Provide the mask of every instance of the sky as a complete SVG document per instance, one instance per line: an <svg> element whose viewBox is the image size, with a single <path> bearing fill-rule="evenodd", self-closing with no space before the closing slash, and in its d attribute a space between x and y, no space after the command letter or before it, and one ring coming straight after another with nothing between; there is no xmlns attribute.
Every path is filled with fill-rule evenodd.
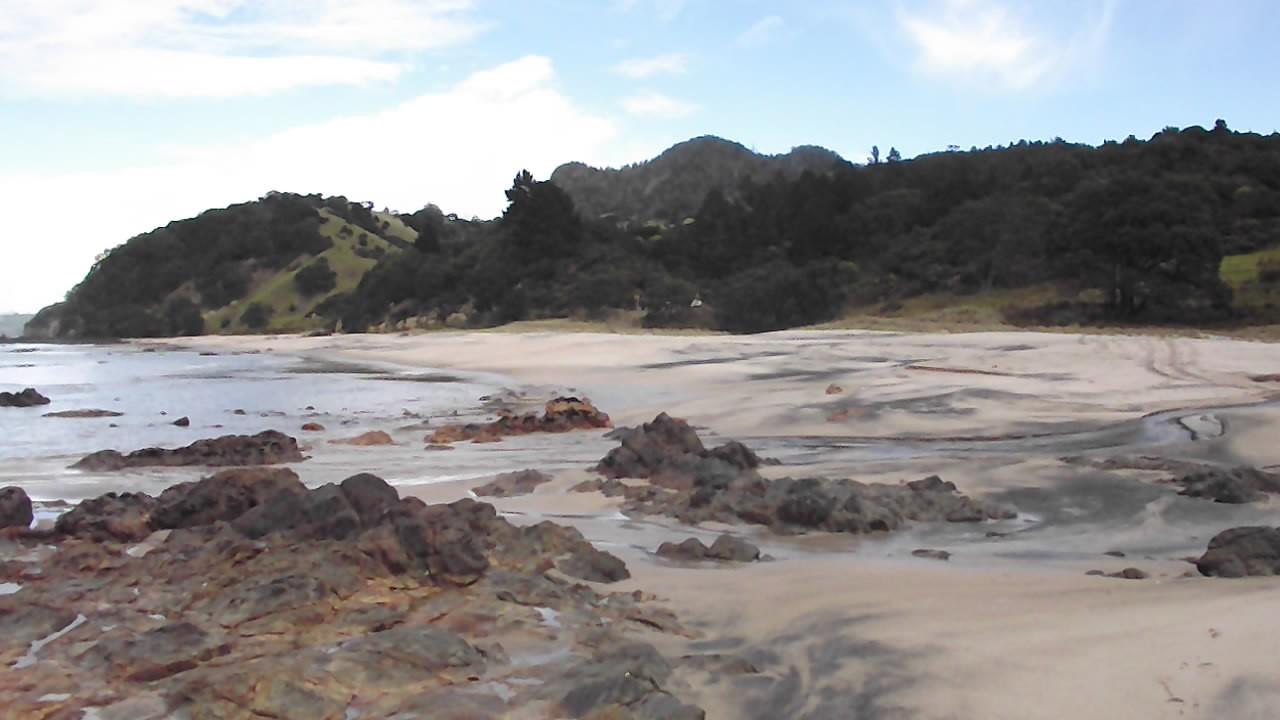
<svg viewBox="0 0 1280 720"><path fill-rule="evenodd" d="M1070 3L992 0L862 0L845 2L740 0L162 0L0 0L0 193L6 213L0 240L0 312L30 312L62 298L102 252L156 226L277 190L343 196L408 213L431 202L465 217L499 215L513 176L524 167L543 179L564 161L616 166L645 159L686 138L713 133L770 154L816 143L862 163L873 145L904 155L1057 137L1091 144L1225 119L1233 129L1270 133L1280 129L1280 93L1274 92L1280 17L1270 0L1074 0Z"/></svg>

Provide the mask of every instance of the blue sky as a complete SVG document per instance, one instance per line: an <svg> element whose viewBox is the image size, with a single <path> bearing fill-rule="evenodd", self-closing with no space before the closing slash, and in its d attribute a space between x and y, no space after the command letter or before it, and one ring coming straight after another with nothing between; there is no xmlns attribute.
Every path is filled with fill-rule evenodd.
<svg viewBox="0 0 1280 720"><path fill-rule="evenodd" d="M56 300L87 271L96 254L140 232L211 207L255 198L272 189L339 194L408 212L430 202L464 215L492 216L501 210L505 186L523 166L542 176L569 159L611 165L638 162L691 135L717 134L769 153L818 143L860 162L873 144L911 156L956 145L964 148L1055 137L1091 143L1225 118L1233 128L1269 133L1280 129L1280 94L1274 91L1280 16L1269 1L1209 3L1180 0L1081 0L1071 3L944 0L785 3L762 0L310 0L0 0L0 190L9 209L0 260L25 271L0 287L0 311L29 311Z"/></svg>

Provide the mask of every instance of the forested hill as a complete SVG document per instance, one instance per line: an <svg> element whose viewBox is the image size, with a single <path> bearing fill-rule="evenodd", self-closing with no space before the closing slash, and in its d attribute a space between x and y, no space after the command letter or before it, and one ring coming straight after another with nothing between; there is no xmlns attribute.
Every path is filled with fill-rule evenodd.
<svg viewBox="0 0 1280 720"><path fill-rule="evenodd" d="M601 174L612 189L575 197L574 182L540 181L521 171L507 190L508 209L493 221L465 221L429 206L411 215L376 214L343 198L280 195L210 213L139 236L107 254L62 305L44 311L28 327L59 335L137 335L328 328L348 331L421 327L474 327L549 317L624 317L647 326L693 326L749 333L830 321L851 312L893 315L918 306L980 308L1004 323L1173 324L1209 326L1280 321L1280 135L1237 134L1220 121L1210 131L1196 126L1094 147L1054 141L938 153L904 161L891 152L883 161L854 166L816 149L781 157L829 159L805 171L783 161L767 172L740 169L755 161L681 165L688 150L720 157L759 157L721 140L698 139L639 166ZM654 224L632 218L679 218ZM631 198L633 182L649 189Z"/></svg>
<svg viewBox="0 0 1280 720"><path fill-rule="evenodd" d="M74 337L95 338L180 335L223 332L306 329L323 323L315 318L327 299L353 288L377 260L411 245L417 234L394 217L340 197L271 193L259 200L208 211L137 236L103 254L80 284L70 290L64 302L45 308L25 326L29 337Z"/></svg>
<svg viewBox="0 0 1280 720"><path fill-rule="evenodd" d="M773 155L758 154L737 143L712 136L704 136L677 144L651 160L617 169L598 169L576 162L563 164L553 172L550 180L566 190L583 216L589 218L608 216L638 224L654 222L674 224L694 215L707 193L714 189L733 197L745 181L766 181L779 174L788 179L794 179L804 172L827 173L846 163L836 153L816 146L800 146L785 154Z"/></svg>

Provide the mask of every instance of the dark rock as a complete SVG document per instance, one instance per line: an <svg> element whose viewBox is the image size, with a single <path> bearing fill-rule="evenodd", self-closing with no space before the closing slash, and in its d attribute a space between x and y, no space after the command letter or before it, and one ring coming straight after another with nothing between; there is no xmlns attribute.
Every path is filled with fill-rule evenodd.
<svg viewBox="0 0 1280 720"><path fill-rule="evenodd" d="M303 461L303 457L294 438L275 431L265 431L252 436L232 435L200 440L185 447L176 449L149 448L135 451L125 455L113 450L104 450L87 456L70 467L74 469L93 471L115 471L133 467L160 466L242 466L267 465Z"/></svg>
<svg viewBox="0 0 1280 720"><path fill-rule="evenodd" d="M190 420L187 416L183 416L171 423L175 426L180 427L190 427Z"/></svg>
<svg viewBox="0 0 1280 720"><path fill-rule="evenodd" d="M1115 573L1107 574L1106 577L1125 579L1132 579L1136 580L1145 579L1149 577L1148 573L1137 568L1129 567Z"/></svg>
<svg viewBox="0 0 1280 720"><path fill-rule="evenodd" d="M951 553L945 550L929 549L917 549L912 551L912 556L920 558L948 561L951 557Z"/></svg>
<svg viewBox="0 0 1280 720"><path fill-rule="evenodd" d="M707 560L710 550L700 539L691 537L678 543L664 542L656 550L657 556L680 561L698 561Z"/></svg>
<svg viewBox="0 0 1280 720"><path fill-rule="evenodd" d="M136 542L146 538L152 531L150 524L150 515L159 503L157 499L143 493L111 493L82 501L74 508L58 517L54 531L63 535L71 535L99 541Z"/></svg>
<svg viewBox="0 0 1280 720"><path fill-rule="evenodd" d="M1209 467L1177 478L1171 481L1183 487L1179 494L1185 496L1211 499L1216 502L1232 504L1243 504L1263 499L1266 493L1280 493L1280 476L1250 467L1224 468Z"/></svg>
<svg viewBox="0 0 1280 720"><path fill-rule="evenodd" d="M387 446L395 444L393 438L384 431L376 430L367 432L352 438L330 440L330 444L338 444L367 447L376 446Z"/></svg>
<svg viewBox="0 0 1280 720"><path fill-rule="evenodd" d="M1122 558L1127 557L1125 553L1121 551L1111 550L1103 553L1104 555L1118 558Z"/></svg>
<svg viewBox="0 0 1280 720"><path fill-rule="evenodd" d="M572 688L558 699L564 714L571 718L597 717L601 718L624 717L639 720L704 720L705 714L701 709L682 703L663 688L672 673L672 666L651 646L636 642L628 642L597 653L593 657L567 669L561 681L550 683L549 692L566 685Z"/></svg>
<svg viewBox="0 0 1280 720"><path fill-rule="evenodd" d="M1232 578L1251 576L1271 576L1280 574L1280 529L1261 526L1246 526L1225 530L1211 539L1205 552L1195 563L1202 575Z"/></svg>
<svg viewBox="0 0 1280 720"><path fill-rule="evenodd" d="M623 561L612 554L599 550L588 544L566 558L557 561L556 567L566 575L591 582L610 583L630 578L630 574Z"/></svg>
<svg viewBox="0 0 1280 720"><path fill-rule="evenodd" d="M27 388L18 393L4 392L0 392L0 407L24 408L50 404L51 400L32 388Z"/></svg>
<svg viewBox="0 0 1280 720"><path fill-rule="evenodd" d="M232 527L249 538L261 538L271 533L286 533L292 538L341 540L357 534L362 530L361 518L339 486L330 483L310 491L298 493L292 492L277 493L268 500L247 510L232 522Z"/></svg>
<svg viewBox="0 0 1280 720"><path fill-rule="evenodd" d="M31 501L23 489L16 487L5 487L0 490L0 529L12 527L26 528L31 526L34 519Z"/></svg>
<svg viewBox="0 0 1280 720"><path fill-rule="evenodd" d="M380 477L367 473L361 473L347 478L340 483L340 488L347 501L356 512L363 526L370 527L379 521L383 514L399 502L399 496L396 490Z"/></svg>
<svg viewBox="0 0 1280 720"><path fill-rule="evenodd" d="M718 537L709 548L697 538L689 538L679 543L663 542L656 551L658 556L681 561L696 561L713 560L731 562L751 562L760 559L760 551L758 547L732 535L725 534Z"/></svg>
<svg viewBox="0 0 1280 720"><path fill-rule="evenodd" d="M231 522L253 509L280 495L298 496L307 492L296 473L286 468L242 468L222 471L192 484L178 487L177 491L161 496L159 504L151 513L151 527L155 529L187 528L219 522Z"/></svg>
<svg viewBox="0 0 1280 720"><path fill-rule="evenodd" d="M1085 572L1086 576L1105 576L1105 572L1101 570L1094 569Z"/></svg>
<svg viewBox="0 0 1280 720"><path fill-rule="evenodd" d="M491 481L475 488L474 492L479 496L494 497L509 497L530 494L535 488L552 480L551 476L536 470L523 470L498 475Z"/></svg>

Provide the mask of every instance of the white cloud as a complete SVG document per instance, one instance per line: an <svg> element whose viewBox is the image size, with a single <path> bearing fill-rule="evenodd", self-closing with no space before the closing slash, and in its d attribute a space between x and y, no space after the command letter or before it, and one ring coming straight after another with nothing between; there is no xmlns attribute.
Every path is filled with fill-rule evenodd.
<svg viewBox="0 0 1280 720"><path fill-rule="evenodd" d="M385 111L295 128L253 143L211 148L191 148L167 165L102 172L62 174L0 174L0 197L22 213L12 213L2 242L4 266L23 270L10 273L0 288L0 309L30 309L53 301L83 277L97 253L136 234L207 209L256 198L271 190L339 194L408 212L432 201L448 211L491 218L505 205L503 193L521 167L545 178L562 161L577 159L595 164L618 164L623 158L613 155L616 129L612 122L584 110L554 88L555 72L549 59L532 56L474 74L445 92L423 95Z"/></svg>
<svg viewBox="0 0 1280 720"><path fill-rule="evenodd" d="M635 58L622 61L612 68L615 73L634 79L642 79L661 74L680 74L686 71L688 63L687 55L680 53L673 53L644 58Z"/></svg>
<svg viewBox="0 0 1280 720"><path fill-rule="evenodd" d="M1113 0L1105 0L1097 16L1083 30L1066 37L1053 37L997 0L944 0L914 11L900 10L898 17L899 26L915 48L917 69L928 74L978 82L995 82L1006 89L1019 90L1028 88L1087 59L1101 49L1109 29L1114 5Z"/></svg>
<svg viewBox="0 0 1280 720"><path fill-rule="evenodd" d="M674 99L657 92L648 92L627 97L622 100L622 106L629 113L634 115L658 117L672 119L685 117L697 111L697 105Z"/></svg>
<svg viewBox="0 0 1280 720"><path fill-rule="evenodd" d="M778 15L770 15L759 20L737 36L737 41L740 46L749 48L760 47L768 44L785 25L785 21Z"/></svg>
<svg viewBox="0 0 1280 720"><path fill-rule="evenodd" d="M359 84L396 78L404 68L394 55L450 46L472 38L481 28L469 18L470 0L317 0L304 4L285 0L0 0L0 88L25 94L66 96L105 95L180 97L220 97L269 93L295 87Z"/></svg>

